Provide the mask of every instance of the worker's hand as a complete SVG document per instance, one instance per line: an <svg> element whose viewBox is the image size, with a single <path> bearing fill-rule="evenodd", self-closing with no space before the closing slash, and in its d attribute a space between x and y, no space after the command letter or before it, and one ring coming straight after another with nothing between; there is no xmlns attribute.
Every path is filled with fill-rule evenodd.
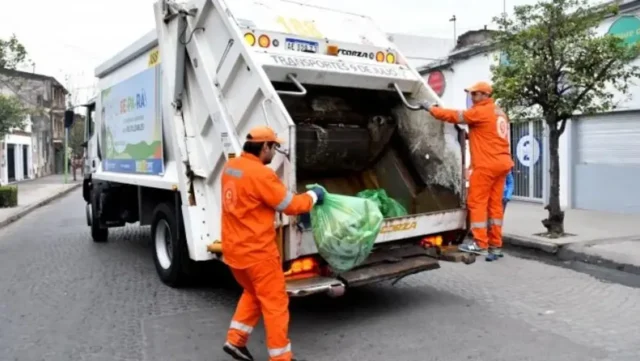
<svg viewBox="0 0 640 361"><path fill-rule="evenodd" d="M427 111L430 111L431 107L436 106L438 105L436 104L432 104L431 102L425 101L420 104L421 108Z"/></svg>
<svg viewBox="0 0 640 361"><path fill-rule="evenodd" d="M298 224L302 231L306 229L311 228L311 221L310 214L308 213L304 213L299 216L299 220Z"/></svg>
<svg viewBox="0 0 640 361"><path fill-rule="evenodd" d="M317 198L315 205L322 205L324 200L325 193L324 189L323 189L319 187L314 187L310 190L313 192L314 192Z"/></svg>

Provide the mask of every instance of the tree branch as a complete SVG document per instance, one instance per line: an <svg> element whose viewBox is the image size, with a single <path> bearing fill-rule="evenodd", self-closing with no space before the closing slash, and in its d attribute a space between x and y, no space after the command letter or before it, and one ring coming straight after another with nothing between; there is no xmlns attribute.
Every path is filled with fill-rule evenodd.
<svg viewBox="0 0 640 361"><path fill-rule="evenodd" d="M585 96L590 92L601 79L605 76L607 71L618 59L611 59L598 73L592 82L584 88L580 94L576 98L572 104L571 109L576 109ZM572 114L568 116L572 116Z"/></svg>

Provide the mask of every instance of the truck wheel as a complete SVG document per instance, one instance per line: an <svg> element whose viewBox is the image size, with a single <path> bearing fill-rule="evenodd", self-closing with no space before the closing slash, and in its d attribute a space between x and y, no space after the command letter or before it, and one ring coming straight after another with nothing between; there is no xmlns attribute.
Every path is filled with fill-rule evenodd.
<svg viewBox="0 0 640 361"><path fill-rule="evenodd" d="M185 233L183 227L178 232L178 220L173 205L166 203L161 203L155 209L152 224L152 239L154 247L154 260L157 272L162 281L167 285L173 287L179 287L185 284L187 279L187 268L191 263L188 252Z"/></svg>
<svg viewBox="0 0 640 361"><path fill-rule="evenodd" d="M98 243L102 243L107 242L108 238L108 228L100 228L99 211L99 202L100 192L91 192L91 204L87 206L87 218L91 220L90 225L91 231L91 235L94 242Z"/></svg>

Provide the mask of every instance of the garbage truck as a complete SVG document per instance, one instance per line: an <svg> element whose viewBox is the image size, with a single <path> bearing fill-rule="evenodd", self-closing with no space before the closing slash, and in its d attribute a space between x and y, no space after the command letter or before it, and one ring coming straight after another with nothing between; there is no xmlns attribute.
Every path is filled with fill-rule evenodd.
<svg viewBox="0 0 640 361"><path fill-rule="evenodd" d="M457 126L437 121L418 106L422 100L440 104L440 99L388 38L369 17L285 0L194 0L185 4L160 0L153 5L156 28L96 68L99 92L94 102L87 103L85 176L83 186L87 222L94 242L107 242L110 229L136 223L150 228L154 262L161 281L176 288L193 277L199 263L224 261L221 245L221 174L226 160L241 155L243 142L250 128L266 124L286 140L270 166L292 192L303 191L308 184L321 184L331 193L353 195L365 189L382 189L407 210L407 215L384 220L370 256L356 268L340 273L334 272L318 254L311 229L297 218L278 213L274 220L283 269L287 277L287 291L292 297L323 293L338 297L348 288L388 280L439 268L441 261L472 263L476 258L456 251L466 234L464 134Z"/></svg>

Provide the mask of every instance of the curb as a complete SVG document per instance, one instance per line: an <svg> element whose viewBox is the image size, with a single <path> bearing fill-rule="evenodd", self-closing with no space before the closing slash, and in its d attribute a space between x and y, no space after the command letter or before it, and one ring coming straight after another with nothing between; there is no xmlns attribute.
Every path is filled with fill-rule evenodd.
<svg viewBox="0 0 640 361"><path fill-rule="evenodd" d="M556 255L561 247L554 243L542 241L531 238L504 234L503 239L504 243L522 248L526 248L538 250L551 254Z"/></svg>
<svg viewBox="0 0 640 361"><path fill-rule="evenodd" d="M22 218L33 211L63 196L80 187L83 183L77 183L66 189L42 200L34 204L28 206L15 214L12 215L6 219L0 221L0 229L5 227L14 222Z"/></svg>
<svg viewBox="0 0 640 361"><path fill-rule="evenodd" d="M640 275L640 265L636 265L628 263L616 261L600 255L588 252L586 249L590 246L601 243L621 241L629 240L630 238L637 239L637 237L625 237L579 243L569 243L560 245L525 237L509 235L503 235L504 243L507 245L530 250L541 251L561 261L572 261L590 264L631 274Z"/></svg>

